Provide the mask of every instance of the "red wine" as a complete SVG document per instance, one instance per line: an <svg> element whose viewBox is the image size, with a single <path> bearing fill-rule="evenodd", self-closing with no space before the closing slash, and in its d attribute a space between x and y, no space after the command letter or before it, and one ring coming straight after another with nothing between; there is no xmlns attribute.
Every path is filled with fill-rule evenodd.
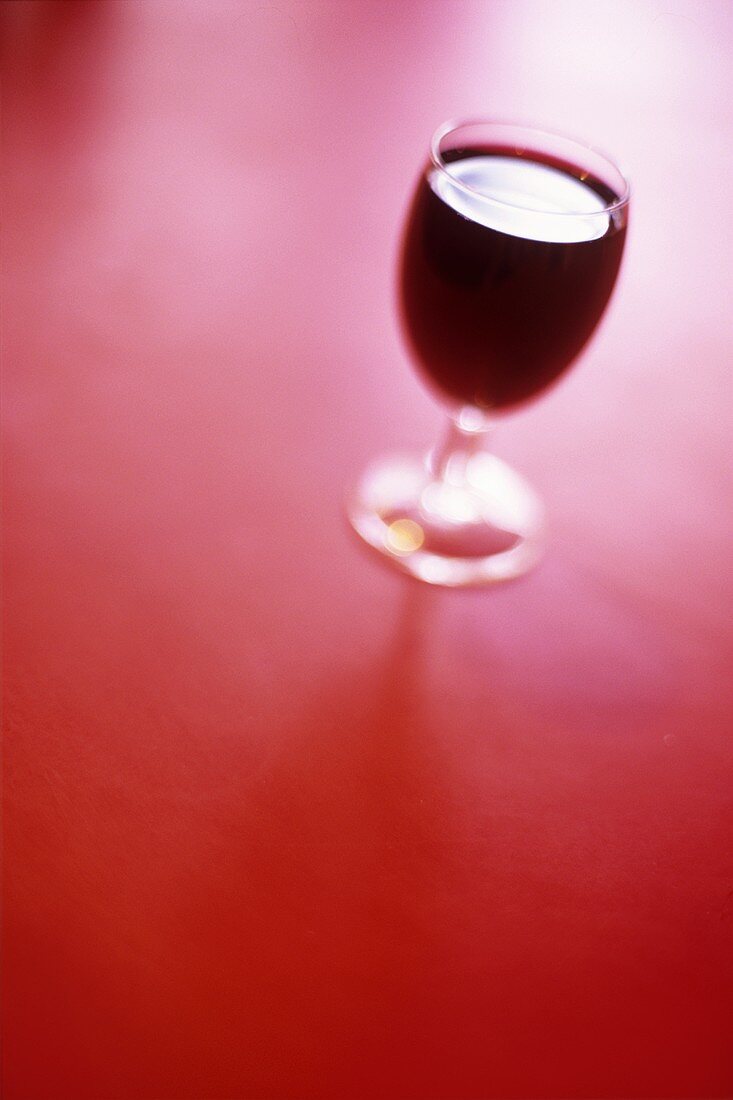
<svg viewBox="0 0 733 1100"><path fill-rule="evenodd" d="M570 365L590 337L605 308L616 279L625 239L626 209L608 213L607 206L619 198L606 185L567 164L511 149L486 147L454 150L446 154L447 173L430 166L421 180L408 219L402 257L400 284L402 323L418 362L439 393L454 402L496 411L512 407L540 393Z"/></svg>

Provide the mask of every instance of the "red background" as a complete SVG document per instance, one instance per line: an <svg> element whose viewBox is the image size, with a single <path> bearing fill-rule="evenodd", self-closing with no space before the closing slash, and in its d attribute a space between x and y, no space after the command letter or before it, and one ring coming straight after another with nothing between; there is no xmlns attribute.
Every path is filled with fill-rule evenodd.
<svg viewBox="0 0 733 1100"><path fill-rule="evenodd" d="M659 2L156 2L5 4L5 364L5 1094L7 1098L476 1100L485 1097L725 1097L733 1092L731 1055L730 690L731 169L730 4ZM560 387L501 427L496 447L542 490L553 525L546 559L530 577L497 590L458 592L425 589L372 561L345 527L341 500L367 461L392 448L428 446L442 419L407 364L394 321L392 271L400 222L432 128L449 116L474 114L533 121L586 137L616 155L634 182L632 226L622 280L595 344Z"/></svg>

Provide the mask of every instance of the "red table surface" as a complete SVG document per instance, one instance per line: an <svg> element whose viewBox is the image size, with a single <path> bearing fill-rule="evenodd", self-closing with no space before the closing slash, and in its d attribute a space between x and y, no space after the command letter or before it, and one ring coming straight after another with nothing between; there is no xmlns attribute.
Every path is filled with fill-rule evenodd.
<svg viewBox="0 0 733 1100"><path fill-rule="evenodd" d="M730 676L731 187L729 3L330 2L5 4L5 507L4 1096L8 1098L476 1100L499 1097L725 1097L733 1093ZM495 446L542 490L552 521L547 555L533 575L500 589L458 592L421 587L373 560L346 528L341 501L367 461L388 450L428 447L443 417L408 365L393 311L393 268L399 227L431 130L446 117L481 114L528 120L574 132L612 150L634 179L632 228L618 293L584 362L545 398L502 423Z"/></svg>

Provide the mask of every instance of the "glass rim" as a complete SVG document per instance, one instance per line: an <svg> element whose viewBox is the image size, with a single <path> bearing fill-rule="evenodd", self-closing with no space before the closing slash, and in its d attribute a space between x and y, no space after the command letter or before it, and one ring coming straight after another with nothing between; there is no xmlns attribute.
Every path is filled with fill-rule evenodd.
<svg viewBox="0 0 733 1100"><path fill-rule="evenodd" d="M540 214L548 218L590 218L609 215L628 205L631 194L631 186L627 175L607 153L588 143L559 132L525 123L473 117L448 120L436 128L432 136L430 144L430 159L433 167L449 180L451 184L471 196L477 196L485 202L506 209ZM521 131L540 137L558 139L601 158L619 177L623 184L623 190L619 197L596 211L547 211L494 198L467 184L451 173L440 151L440 143L451 132L470 126L490 126L499 129Z"/></svg>

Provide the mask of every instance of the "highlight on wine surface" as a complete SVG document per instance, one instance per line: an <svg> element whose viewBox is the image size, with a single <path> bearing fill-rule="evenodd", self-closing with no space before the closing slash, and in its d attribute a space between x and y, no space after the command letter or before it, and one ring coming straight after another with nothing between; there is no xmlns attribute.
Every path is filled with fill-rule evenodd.
<svg viewBox="0 0 733 1100"><path fill-rule="evenodd" d="M520 575L535 562L541 549L542 509L536 496L522 478L484 450L484 437L491 422L541 394L564 374L591 338L613 291L625 245L630 188L617 167L597 150L563 137L518 126L478 121L444 125L435 133L409 209L402 244L397 286L402 327L417 370L450 415L446 445L426 459L399 457L370 468L349 505L350 519L363 539L403 569L430 583L453 585L489 583Z"/></svg>

